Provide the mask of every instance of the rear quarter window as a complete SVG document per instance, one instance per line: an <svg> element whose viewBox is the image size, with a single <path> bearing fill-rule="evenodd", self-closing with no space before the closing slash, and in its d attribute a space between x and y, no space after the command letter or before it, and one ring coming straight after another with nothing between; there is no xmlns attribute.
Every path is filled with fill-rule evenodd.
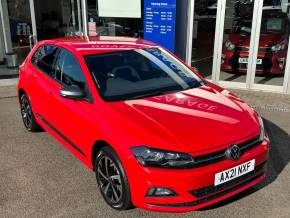
<svg viewBox="0 0 290 218"><path fill-rule="evenodd" d="M53 66L54 62L57 55L58 49L58 48L52 45L42 45L44 46L40 46L35 53L32 58L32 62L34 66L35 66L40 70L48 75L52 76Z"/></svg>

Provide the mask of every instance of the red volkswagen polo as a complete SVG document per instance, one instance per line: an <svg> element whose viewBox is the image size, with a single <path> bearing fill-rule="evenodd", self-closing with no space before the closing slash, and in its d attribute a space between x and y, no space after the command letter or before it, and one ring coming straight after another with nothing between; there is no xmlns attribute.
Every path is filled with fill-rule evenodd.
<svg viewBox="0 0 290 218"><path fill-rule="evenodd" d="M88 167L95 172L98 186L105 201L112 207L119 210L129 209L133 206L157 211L180 212L195 210L212 204L234 195L256 184L265 178L269 144L269 140L265 133L262 119L253 109L235 95L207 81L172 54L159 46L139 39L100 37L91 38L85 37L79 37L39 42L21 65L18 89L21 112L25 127L32 132L44 129L58 140Z"/></svg>
<svg viewBox="0 0 290 218"><path fill-rule="evenodd" d="M261 36L260 34L258 53L256 74L267 74L276 75L283 74L285 70L287 53L288 49L290 28L290 22L287 13L284 13L277 9L271 10L267 10L263 9L263 17L261 27ZM252 19L246 19L244 18L237 21L233 31L229 36L229 39L223 44L222 65L221 67L223 71L235 73L246 73L247 70L251 32Z"/></svg>

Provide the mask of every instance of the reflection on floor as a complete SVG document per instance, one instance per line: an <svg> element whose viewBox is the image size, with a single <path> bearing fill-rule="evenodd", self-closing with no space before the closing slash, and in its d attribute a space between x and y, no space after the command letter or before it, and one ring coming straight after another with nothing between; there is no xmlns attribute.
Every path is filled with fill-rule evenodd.
<svg viewBox="0 0 290 218"><path fill-rule="evenodd" d="M211 79L212 77L212 64L213 60L212 56L205 57L203 56L201 57L195 56L192 61L192 66L198 69L198 71L201 75L207 79ZM258 84L270 85L281 86L283 85L284 77L283 75L279 76L275 76L267 75L268 76L261 75L257 75L255 79L255 83ZM220 80L223 81L240 82L245 83L246 81L246 74L238 74L225 72L221 71L220 76Z"/></svg>
<svg viewBox="0 0 290 218"><path fill-rule="evenodd" d="M277 76L265 75L267 76L261 75L257 75L255 78L255 84L273 85L278 86L283 86L283 82L284 78L282 74L282 76ZM240 74L224 72L221 72L220 75L220 80L224 81L241 82L245 82L246 80L246 74Z"/></svg>

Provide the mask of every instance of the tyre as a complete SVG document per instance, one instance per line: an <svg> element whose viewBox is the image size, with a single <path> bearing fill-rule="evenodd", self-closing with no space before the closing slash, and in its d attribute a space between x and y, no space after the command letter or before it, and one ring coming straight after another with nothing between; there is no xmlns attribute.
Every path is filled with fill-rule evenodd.
<svg viewBox="0 0 290 218"><path fill-rule="evenodd" d="M38 132L42 130L40 126L38 124L34 116L30 102L28 97L26 94L22 94L20 97L21 117L22 116L23 123L25 127L28 131L34 132Z"/></svg>
<svg viewBox="0 0 290 218"><path fill-rule="evenodd" d="M129 209L133 207L131 200L130 188L129 187L128 180L123 167L117 155L112 148L108 147L103 147L100 152L99 152L95 161L95 172L98 185L100 191L104 199L108 205L115 209L120 210L125 210Z"/></svg>

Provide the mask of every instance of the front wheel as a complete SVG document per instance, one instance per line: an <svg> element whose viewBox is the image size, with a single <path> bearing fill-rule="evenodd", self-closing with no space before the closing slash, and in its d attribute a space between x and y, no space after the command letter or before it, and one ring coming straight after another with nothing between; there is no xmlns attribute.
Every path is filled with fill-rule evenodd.
<svg viewBox="0 0 290 218"><path fill-rule="evenodd" d="M128 180L123 167L117 155L112 148L108 147L102 148L97 157L95 163L95 172L98 185L100 191L107 204L113 208L119 210L126 210L132 208L132 205L129 185Z"/></svg>

